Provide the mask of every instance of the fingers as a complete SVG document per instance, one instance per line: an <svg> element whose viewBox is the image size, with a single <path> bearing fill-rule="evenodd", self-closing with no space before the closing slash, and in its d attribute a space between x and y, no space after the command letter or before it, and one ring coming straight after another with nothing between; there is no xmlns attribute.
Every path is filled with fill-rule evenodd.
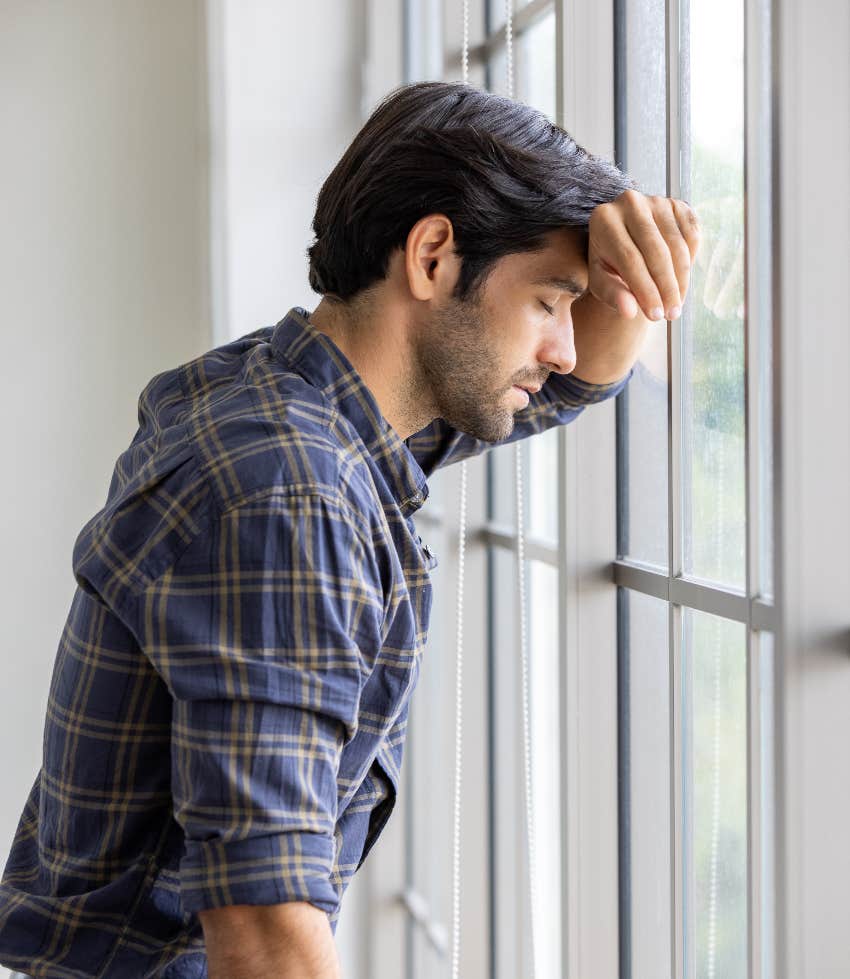
<svg viewBox="0 0 850 979"><path fill-rule="evenodd" d="M594 255L592 249L589 257L590 277L590 291L595 297L625 318L632 319L637 315L639 308L638 301L623 280L604 260Z"/></svg>
<svg viewBox="0 0 850 979"><path fill-rule="evenodd" d="M654 265L656 275L662 263L661 249L667 250L653 222L641 216L634 220L625 220L619 207L621 200L634 192L627 191L618 201L598 206L591 214L589 256L591 290L603 301L622 312L622 307L617 301L625 290L630 292L645 316L651 320L662 320L665 314L664 300L648 263ZM633 208L626 209L625 217L629 219L631 209L639 212L643 207L643 195L635 195ZM674 279L672 284L677 293L670 306L678 304L678 290Z"/></svg>
<svg viewBox="0 0 850 979"><path fill-rule="evenodd" d="M590 252L592 288L597 297L628 316L623 307L632 308L625 298L631 295L649 320L675 319L679 316L690 283L690 271L699 248L699 225L687 202L661 197L648 197L634 191L627 191L613 203L598 206L591 216Z"/></svg>
<svg viewBox="0 0 850 979"><path fill-rule="evenodd" d="M690 253L683 239L670 206L656 203L656 199L645 198L641 205L630 209L625 216L625 224L635 246L641 254L651 282L644 277L636 284L636 293L646 314L652 319L675 319L680 315L683 298L686 292L690 266Z"/></svg>
<svg viewBox="0 0 850 979"><path fill-rule="evenodd" d="M698 219L691 207L684 201L670 198L679 230L685 241L689 250L692 265L697 256L700 242L700 232Z"/></svg>

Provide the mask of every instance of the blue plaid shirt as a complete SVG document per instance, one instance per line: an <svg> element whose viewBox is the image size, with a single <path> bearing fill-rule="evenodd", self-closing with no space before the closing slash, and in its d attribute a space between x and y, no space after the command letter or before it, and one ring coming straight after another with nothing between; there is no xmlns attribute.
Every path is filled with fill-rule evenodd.
<svg viewBox="0 0 850 979"><path fill-rule="evenodd" d="M275 327L265 327L151 379L139 397L139 430L116 464L105 506L83 527L74 545L73 568L77 584L53 669L43 739L43 760L22 813L0 887L0 963L38 976L194 979L207 976L202 929L196 911L223 905L308 901L327 913L334 932L345 887L383 831L397 793L409 704L420 671L432 600L430 573L438 561L420 541L412 517L428 496L427 476L437 468L480 453L491 445L452 429L440 419L404 441L385 421L373 396L337 346L308 322L308 312L296 306ZM516 418L510 442L573 420L586 405L615 395L627 381L601 387L555 373Z"/></svg>

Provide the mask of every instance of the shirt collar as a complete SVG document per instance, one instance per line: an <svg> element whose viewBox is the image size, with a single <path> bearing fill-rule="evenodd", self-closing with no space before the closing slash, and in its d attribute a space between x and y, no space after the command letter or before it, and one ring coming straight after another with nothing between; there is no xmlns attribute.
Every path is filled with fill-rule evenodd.
<svg viewBox="0 0 850 979"><path fill-rule="evenodd" d="M410 449L383 416L376 399L348 359L333 341L309 322L307 310L296 305L274 327L271 338L272 348L276 356L294 369L321 392L354 427L383 476L397 503L405 516L419 508L428 497L429 490L425 475Z"/></svg>

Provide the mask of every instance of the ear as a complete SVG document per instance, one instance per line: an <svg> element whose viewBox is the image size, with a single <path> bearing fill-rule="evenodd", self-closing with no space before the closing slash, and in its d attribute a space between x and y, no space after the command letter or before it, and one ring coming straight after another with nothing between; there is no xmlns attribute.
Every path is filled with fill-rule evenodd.
<svg viewBox="0 0 850 979"><path fill-rule="evenodd" d="M407 237L404 254L404 267L410 292L415 299L425 301L452 294L460 268L460 259L455 252L453 227L449 218L442 214L431 214L419 219L411 229Z"/></svg>

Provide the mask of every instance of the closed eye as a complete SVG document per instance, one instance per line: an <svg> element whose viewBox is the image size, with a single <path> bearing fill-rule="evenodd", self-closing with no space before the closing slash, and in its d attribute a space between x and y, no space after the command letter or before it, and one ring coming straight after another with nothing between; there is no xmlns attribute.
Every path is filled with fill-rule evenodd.
<svg viewBox="0 0 850 979"><path fill-rule="evenodd" d="M549 315L554 315L554 309L550 306L545 303L541 300L540 302L543 307Z"/></svg>

